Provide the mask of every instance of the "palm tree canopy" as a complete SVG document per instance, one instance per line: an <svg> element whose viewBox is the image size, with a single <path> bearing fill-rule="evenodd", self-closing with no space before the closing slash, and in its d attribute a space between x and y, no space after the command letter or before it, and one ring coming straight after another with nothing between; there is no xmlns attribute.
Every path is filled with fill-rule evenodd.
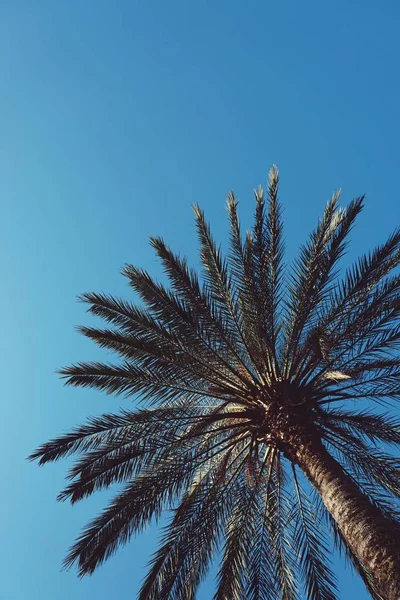
<svg viewBox="0 0 400 600"><path fill-rule="evenodd" d="M229 195L227 205L230 227L230 248L225 258L213 238L201 208L194 207L203 270L201 278L159 238L150 239L168 277L169 288L153 280L146 271L128 264L122 271L142 302L135 304L107 295L86 292L81 298L93 313L108 322L106 329L80 327L81 333L120 356L117 363L79 363L60 371L68 384L142 399L143 408L93 418L70 433L46 443L30 456L42 465L73 454L78 456L69 474L70 481L58 498L75 502L116 483L124 486L105 510L88 525L68 554L65 566L77 563L80 575L91 574L116 549L171 507L171 516L140 593L140 600L192 600L216 552L221 558L214 600L292 600L305 597L314 600L333 600L338 597L334 575L329 564L330 532L360 574L374 598L380 597L369 574L354 553L297 464L293 452L294 431L303 430L318 438L372 503L397 527L400 522L397 500L400 496L399 461L391 451L400 443L400 421L389 411L400 395L400 294L400 279L395 270L400 261L400 229L395 230L387 241L360 259L339 278L338 262L345 252L350 231L364 204L361 196L344 208L338 207L339 194L334 195L290 270L285 267L281 209L278 199L278 173L275 166L270 171L267 192L257 188L253 229L242 235L234 194Z"/></svg>

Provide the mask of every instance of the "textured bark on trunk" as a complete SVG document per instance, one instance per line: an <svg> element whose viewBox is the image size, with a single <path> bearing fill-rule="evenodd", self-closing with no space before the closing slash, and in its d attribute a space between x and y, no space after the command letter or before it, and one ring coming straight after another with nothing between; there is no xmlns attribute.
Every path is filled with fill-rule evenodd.
<svg viewBox="0 0 400 600"><path fill-rule="evenodd" d="M351 549L372 577L376 589L385 600L400 600L400 528L387 518L373 505L325 448L316 436L305 436L304 432L292 437L289 449L291 457L305 473L311 483L320 495L325 506L334 519Z"/></svg>

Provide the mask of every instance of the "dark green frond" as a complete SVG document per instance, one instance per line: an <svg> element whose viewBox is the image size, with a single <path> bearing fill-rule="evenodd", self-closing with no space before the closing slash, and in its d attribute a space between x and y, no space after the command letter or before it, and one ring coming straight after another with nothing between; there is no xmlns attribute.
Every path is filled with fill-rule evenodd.
<svg viewBox="0 0 400 600"><path fill-rule="evenodd" d="M267 219L267 240L268 244L267 263L269 296L268 300L272 307L268 310L269 320L269 330L273 338L273 342L272 346L275 347L278 332L280 325L280 315L281 287L283 282L284 268L283 264L284 256L283 226L282 211L278 198L279 177L277 167L273 166L269 172L268 185L268 195L269 201Z"/></svg>
<svg viewBox="0 0 400 600"><path fill-rule="evenodd" d="M276 566L278 562L276 559L275 550L272 539L274 507L276 492L276 477L272 477L276 463L275 458L276 451L272 450L268 454L268 470L264 477L261 481L262 487L258 496L253 517L257 524L257 529L254 536L248 568L248 581L246 593L249 600L275 600L277 596L277 592L278 584L276 576Z"/></svg>
<svg viewBox="0 0 400 600"><path fill-rule="evenodd" d="M293 552L293 541L292 514L293 508L290 502L282 480L281 470L282 470L281 458L278 453L275 460L277 461L276 470L272 475L275 480L275 497L269 508L271 512L270 516L271 540L274 551L276 563L276 579L278 584L279 596L282 600L298 600L299 594L298 583L296 577L296 570L297 562Z"/></svg>
<svg viewBox="0 0 400 600"><path fill-rule="evenodd" d="M347 243L347 238L357 216L363 208L363 197L353 200L346 209L337 209L339 193L336 193L327 205L323 216L316 229L311 235L308 243L301 248L299 258L294 268L293 283L289 286L290 296L288 307L291 321L287 345L286 372L291 375L298 366L299 360L304 359L304 356L292 356L301 339L306 324L312 325L316 308L323 302L337 273L335 269L338 261L345 251Z"/></svg>
<svg viewBox="0 0 400 600"><path fill-rule="evenodd" d="M321 521L299 482L297 478L295 467L292 466L295 487L298 504L294 512L295 526L295 533L294 537L295 551L300 560L307 599L312 600L337 600L337 587L335 578L328 564L328 553L327 541L324 535Z"/></svg>
<svg viewBox="0 0 400 600"><path fill-rule="evenodd" d="M110 415L112 414L90 419L88 424L77 428L70 433L64 435L54 439L42 445L29 456L29 460L39 460L39 465L43 465L48 462L55 461L70 454L95 448L109 440L116 430L124 427L129 426L129 418L124 415Z"/></svg>
<svg viewBox="0 0 400 600"><path fill-rule="evenodd" d="M175 513L173 521L167 529L161 546L153 560L152 567L143 585L139 598L144 600L176 598L186 599L186 589L195 590L203 577L224 523L230 511L232 486L235 482L242 459L244 449L243 448L233 456L232 450L220 455L217 463L212 465L205 475L194 481Z"/></svg>
<svg viewBox="0 0 400 600"><path fill-rule="evenodd" d="M187 462L175 460L165 461L159 468L138 476L132 483L127 485L121 494L116 497L102 514L91 522L72 548L64 563L67 568L77 562L80 575L93 573L96 567L113 554L119 546L126 543L135 532L140 532L150 521L154 516L159 517L165 504L173 502L179 492L190 480L190 473Z"/></svg>
<svg viewBox="0 0 400 600"><path fill-rule="evenodd" d="M366 441L376 442L379 440L391 444L400 445L400 421L389 414L382 415L366 411L359 412L337 411L328 410L323 418L328 423L331 421L336 424L338 423L347 428L351 432L359 436Z"/></svg>
<svg viewBox="0 0 400 600"><path fill-rule="evenodd" d="M203 397L218 398L219 394L214 390L210 391L211 386L208 382L195 377L186 377L174 369L169 373L164 370L136 367L131 363L127 363L117 366L108 365L103 363L77 363L60 371L61 375L65 378L68 385L96 388L111 394L130 396L137 393L145 400L161 402L168 402L182 398L193 401ZM232 393L236 390L232 385Z"/></svg>
<svg viewBox="0 0 400 600"><path fill-rule="evenodd" d="M263 321L261 297L254 276L254 259L252 253L253 243L248 234L245 242L243 242L237 211L237 201L231 193L228 199L227 206L230 223L230 253L228 257L228 264L230 268L233 284L236 290L238 306L241 314L243 329L249 333L246 338L249 351L255 363L259 373L270 377L272 372L271 354L265 333L265 325Z"/></svg>
<svg viewBox="0 0 400 600"><path fill-rule="evenodd" d="M245 593L254 538L257 533L257 521L255 517L257 503L264 477L267 470L267 465L271 452L266 451L262 464L255 468L257 472L253 475L251 485L245 475L238 483L232 498L232 507L226 527L224 549L220 569L218 575L217 589L213 600L239 600L245 597Z"/></svg>
<svg viewBox="0 0 400 600"><path fill-rule="evenodd" d="M194 208L197 230L200 243L200 254L204 269L204 275L214 299L224 316L231 324L237 335L237 344L242 348L242 352L244 352L245 368L250 377L250 381L255 380L254 368L257 363L254 358L251 352L251 344L247 339L245 330L242 326L242 321L240 313L237 306L237 295L232 283L232 279L228 270L226 261L223 259L221 251L216 245L213 239L208 225L205 219L204 213L196 204Z"/></svg>
<svg viewBox="0 0 400 600"><path fill-rule="evenodd" d="M246 368L235 334L227 319L223 319L218 308L213 301L212 295L202 289L196 274L193 270L189 269L185 260L173 254L172 252L160 238L151 238L151 243L163 263L166 272L171 282L172 288L179 294L181 298L188 306L191 312L196 318L196 325L202 335L212 336L212 342L220 362L238 379L242 379L245 384L249 382L248 378L243 378L241 371L233 368L232 363L242 365L242 370ZM229 354L224 358L219 351L223 347Z"/></svg>

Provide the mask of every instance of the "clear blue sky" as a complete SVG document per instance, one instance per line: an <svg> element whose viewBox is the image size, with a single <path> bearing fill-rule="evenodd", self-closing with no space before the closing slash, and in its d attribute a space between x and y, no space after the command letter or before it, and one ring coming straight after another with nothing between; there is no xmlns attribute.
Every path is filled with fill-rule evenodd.
<svg viewBox="0 0 400 600"><path fill-rule="evenodd" d="M344 202L365 191L368 204L354 233L351 257L383 239L399 221L400 6L396 0L278 1L195 1L4 0L0 1L0 144L1 334L2 398L0 452L2 487L0 498L0 600L108 600L112 598L134 598L156 538L153 530L136 539L94 575L79 582L74 572L60 572L62 557L83 524L107 502L105 493L73 508L55 501L67 467L66 462L40 469L24 460L26 455L41 442L83 421L86 416L118 409L122 401L100 393L64 388L54 370L75 360L97 358L101 352L74 332L74 325L90 322L75 296L89 290L129 295L126 283L118 271L127 260L160 274L147 242L148 234L160 235L197 264L191 204L199 200L220 239L226 239L225 196L231 187L238 193L244 223L251 221L253 187L265 181L269 165L277 163L281 172L288 252L291 257L333 191L342 186ZM339 563L341 599L368 598L360 583ZM198 600L211 598L211 584L205 583Z"/></svg>

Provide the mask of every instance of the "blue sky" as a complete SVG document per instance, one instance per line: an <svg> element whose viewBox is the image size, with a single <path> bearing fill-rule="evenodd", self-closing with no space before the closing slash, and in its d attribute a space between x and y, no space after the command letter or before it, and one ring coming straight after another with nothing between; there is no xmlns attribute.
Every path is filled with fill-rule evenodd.
<svg viewBox="0 0 400 600"><path fill-rule="evenodd" d="M334 190L342 186L344 203L365 191L368 203L353 235L350 259L385 238L399 221L398 165L400 80L398 65L400 45L400 6L395 0L373 1L300 2L296 0L231 2L137 1L0 1L0 97L1 299L2 428L0 455L3 492L0 497L0 600L102 600L134 596L157 538L153 529L130 543L92 577L79 581L74 572L60 572L63 555L83 524L107 502L105 493L72 508L55 500L67 468L66 462L40 469L24 460L27 454L41 442L76 425L87 416L118 409L122 401L96 392L64 388L54 370L75 360L97 358L101 352L77 334L73 327L90 321L75 296L89 290L130 295L120 269L127 260L161 274L147 242L148 234L161 235L175 248L197 263L191 204L197 200L206 211L218 239L226 240L225 196L232 187L238 194L243 222L249 223L253 208L252 188L265 181L269 165L277 162L281 173L281 195L285 208L288 256L292 256ZM368 598L360 583L338 562L342 600ZM212 586L208 581L202 588L199 600L210 599Z"/></svg>

